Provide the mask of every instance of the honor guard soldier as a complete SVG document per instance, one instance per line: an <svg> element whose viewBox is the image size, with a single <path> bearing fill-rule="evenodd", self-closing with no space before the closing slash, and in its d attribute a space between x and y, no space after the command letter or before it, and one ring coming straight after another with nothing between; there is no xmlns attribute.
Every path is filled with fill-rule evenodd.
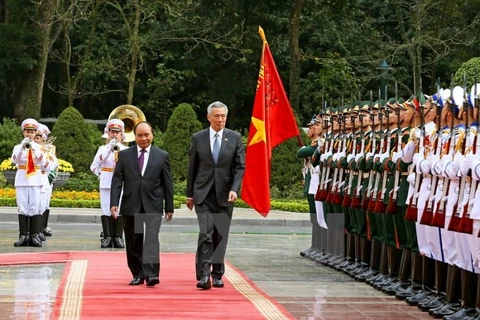
<svg viewBox="0 0 480 320"><path fill-rule="evenodd" d="M123 239L123 225L121 215L116 220L111 216L110 207L110 196L111 182L119 151L128 148L122 144L124 133L124 122L118 119L112 119L107 122L106 126L108 143L98 149L90 168L93 173L98 177L100 182L101 218L103 233L103 238L101 241L101 248L106 248L110 247L121 248L125 247Z"/></svg>
<svg viewBox="0 0 480 320"><path fill-rule="evenodd" d="M304 158L304 168L301 170L304 177L304 192L307 196L309 206L310 218L312 225L312 238L311 247L304 251L300 252L300 255L309 258L320 252L320 248L316 247L317 243L317 239L319 236L319 229L317 221L315 205L314 194L309 193L310 182L312 177L313 168L311 158L315 151L316 150L321 127L319 126L316 113L314 114L311 120L307 125L308 129L307 136L311 141L311 145L301 147L297 152L297 158Z"/></svg>
<svg viewBox="0 0 480 320"><path fill-rule="evenodd" d="M403 291L397 293L396 297L400 299L405 299L409 305L415 306L432 298L434 294L435 280L435 262L427 238L428 233L433 234L433 240L438 239L438 228L431 227L420 223L429 195L432 184L432 177L430 173L431 165L430 159L434 155L437 138L437 128L436 119L440 120L439 113L441 109L440 100L437 94L430 96L426 96L421 93L418 99L419 103L417 109L419 114L420 124L417 121L415 130L411 132L409 141L406 146L402 150L401 163L406 164L411 163L410 169L413 170L408 179L410 184L408 197L405 202L408 206L405 219L415 223L418 251L416 248L412 249L414 255L413 259L414 269L411 281L411 286ZM421 258L421 276L418 280L418 270Z"/></svg>
<svg viewBox="0 0 480 320"><path fill-rule="evenodd" d="M19 224L19 239L13 245L17 247L30 245L37 247L42 247L42 242L39 235L43 226L43 221L41 209L40 210L41 175L40 170L46 170L49 166L49 162L41 150L41 146L34 142L35 134L39 127L38 121L30 118L24 120L21 125L24 138L22 142L14 147L12 155L12 162L17 166L17 170L15 180L16 197L19 214L18 216Z"/></svg>

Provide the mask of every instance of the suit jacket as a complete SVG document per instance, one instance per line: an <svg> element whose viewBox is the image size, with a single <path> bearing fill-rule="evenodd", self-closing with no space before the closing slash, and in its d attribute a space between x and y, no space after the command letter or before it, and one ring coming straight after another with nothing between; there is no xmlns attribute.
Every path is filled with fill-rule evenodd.
<svg viewBox="0 0 480 320"><path fill-rule="evenodd" d="M146 213L154 213L163 214L163 199L165 199L165 212L174 212L173 197L173 185L170 172L169 157L167 152L151 145L148 161L142 177L138 162L137 146L135 145L119 152L118 159L112 178L110 198L111 206L119 206L121 192L123 186L120 214L130 216L140 212L142 205Z"/></svg>
<svg viewBox="0 0 480 320"><path fill-rule="evenodd" d="M213 184L215 184L216 196L217 204L222 207L232 206L234 204L228 201L228 195L230 191L235 191L238 195L245 168L245 154L241 136L236 132L225 128L224 130L217 164L214 162L210 143L209 128L193 134L189 155L189 163L187 181L187 197L193 198L195 204L199 204L203 202L207 195Z"/></svg>

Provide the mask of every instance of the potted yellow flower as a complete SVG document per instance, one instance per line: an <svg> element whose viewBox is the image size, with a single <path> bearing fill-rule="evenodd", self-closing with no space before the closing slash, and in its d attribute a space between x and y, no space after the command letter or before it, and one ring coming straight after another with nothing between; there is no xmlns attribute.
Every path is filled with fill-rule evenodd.
<svg viewBox="0 0 480 320"><path fill-rule="evenodd" d="M68 179L70 175L74 170L71 163L61 159L57 159L59 164L57 170L50 173L49 178L50 181L53 181L55 189L64 185ZM16 166L12 163L11 159L4 159L0 165L0 170L3 174L8 182L13 186L15 181L16 170L17 170Z"/></svg>
<svg viewBox="0 0 480 320"><path fill-rule="evenodd" d="M17 170L16 166L12 163L11 159L5 159L0 165L0 170L3 174L8 183L12 185L13 187L15 180L16 170Z"/></svg>

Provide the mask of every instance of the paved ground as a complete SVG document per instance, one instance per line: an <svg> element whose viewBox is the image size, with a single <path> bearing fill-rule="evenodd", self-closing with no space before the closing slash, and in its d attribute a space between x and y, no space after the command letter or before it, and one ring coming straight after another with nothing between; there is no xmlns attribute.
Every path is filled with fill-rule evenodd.
<svg viewBox="0 0 480 320"><path fill-rule="evenodd" d="M312 261L298 256L300 251L310 246L310 229L307 215L290 213L273 212L266 219L250 210L237 210L234 214L235 221L228 244L227 259L235 266L241 270L263 290L278 301L293 315L299 319L431 319L428 315L421 313L418 309L379 292L367 285L356 282L348 276L323 266L316 266ZM0 267L0 319L48 319L59 278L63 271L63 267L58 265L22 267ZM17 249L12 244L18 237L14 210L0 207L0 253L15 252L62 251L71 250L123 250L121 249L100 249L100 241L99 234L101 227L96 218L89 223L73 223L99 214L94 210L52 209L52 220L65 222L55 222L51 224L55 236L48 238L43 248L22 247ZM172 224L163 224L161 232L161 251L166 252L195 252L198 227L191 221L193 213L183 210L177 210ZM48 280L40 283L32 274L37 274ZM41 303L31 301L40 295L44 297Z"/></svg>

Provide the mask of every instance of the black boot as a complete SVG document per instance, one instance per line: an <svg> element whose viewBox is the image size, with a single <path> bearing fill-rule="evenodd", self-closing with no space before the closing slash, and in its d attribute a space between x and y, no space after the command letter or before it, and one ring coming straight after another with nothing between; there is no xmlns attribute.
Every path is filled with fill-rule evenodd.
<svg viewBox="0 0 480 320"><path fill-rule="evenodd" d="M111 233L113 237L113 246L116 248L125 248L125 245L123 239L123 220L122 216L118 216L117 219L110 217L110 223Z"/></svg>
<svg viewBox="0 0 480 320"><path fill-rule="evenodd" d="M52 234L51 230L48 226L48 222L49 218L50 209L46 209L44 213L43 214L44 219L43 224L42 233L46 236L52 236Z"/></svg>
<svg viewBox="0 0 480 320"><path fill-rule="evenodd" d="M112 217L102 215L101 218L103 233L104 237L101 241L101 248L105 248L112 247L112 241L110 225L110 218Z"/></svg>
<svg viewBox="0 0 480 320"><path fill-rule="evenodd" d="M39 237L40 231L43 225L43 216L41 215L35 215L30 217L30 232L31 236L30 243L29 245L35 247L42 247L42 241Z"/></svg>
<svg viewBox="0 0 480 320"><path fill-rule="evenodd" d="M19 214L18 216L19 226L19 239L14 244L15 247L27 246L29 241L27 231L28 217L24 215Z"/></svg>

